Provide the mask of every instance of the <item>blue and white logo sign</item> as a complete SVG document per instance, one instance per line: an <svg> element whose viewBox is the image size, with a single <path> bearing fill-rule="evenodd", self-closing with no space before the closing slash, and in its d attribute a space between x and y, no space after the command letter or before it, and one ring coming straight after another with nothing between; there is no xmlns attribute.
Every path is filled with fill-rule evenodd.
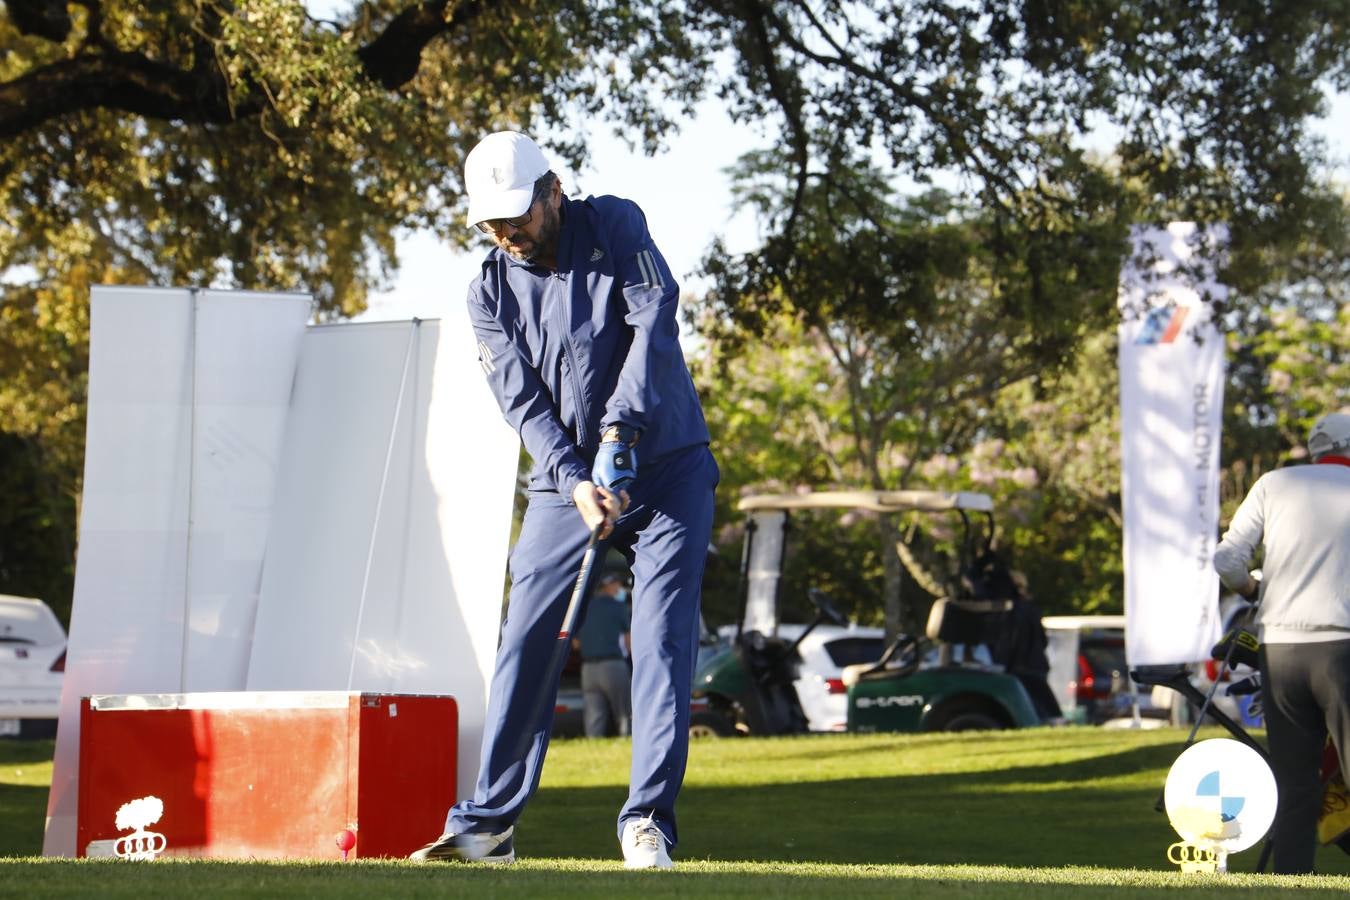
<svg viewBox="0 0 1350 900"><path fill-rule="evenodd" d="M1235 740L1215 739L1197 743L1182 753L1169 771L1164 792L1164 799L1169 820L1183 840L1229 853L1239 852L1257 843L1271 826L1277 805L1277 791L1273 775L1266 761L1252 748Z"/></svg>

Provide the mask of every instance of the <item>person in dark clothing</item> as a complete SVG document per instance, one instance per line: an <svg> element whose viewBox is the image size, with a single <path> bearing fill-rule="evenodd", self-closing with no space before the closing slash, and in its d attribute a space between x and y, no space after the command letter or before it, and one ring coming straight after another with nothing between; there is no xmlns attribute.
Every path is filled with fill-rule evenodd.
<svg viewBox="0 0 1350 900"><path fill-rule="evenodd" d="M1048 643L1039 606L1026 596L1001 558L991 550L983 553L976 559L967 575L967 585L975 599L987 601L1004 601L1011 605L997 620L989 647L992 661L1002 666L1022 683L1040 719L1048 721L1062 717L1063 713L1048 682L1050 667L1046 652Z"/></svg>
<svg viewBox="0 0 1350 900"><path fill-rule="evenodd" d="M626 736L630 733L631 705L631 679L629 657L631 614L628 604L628 593L623 572L610 570L601 576L600 583L588 604L585 620L574 643L581 657L581 681L584 703L585 734L589 737Z"/></svg>

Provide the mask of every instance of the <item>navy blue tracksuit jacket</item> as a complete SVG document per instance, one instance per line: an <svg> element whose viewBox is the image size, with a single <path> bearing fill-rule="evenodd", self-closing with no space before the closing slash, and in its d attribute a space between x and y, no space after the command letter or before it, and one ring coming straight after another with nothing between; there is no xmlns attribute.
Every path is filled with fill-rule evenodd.
<svg viewBox="0 0 1350 900"><path fill-rule="evenodd" d="M588 480L601 428L620 422L640 430L639 464L657 463L675 451L709 442L708 430L680 348L677 317L678 285L651 239L641 210L631 201L607 196L575 201L564 198L557 273L518 261L494 247L469 291L469 314L479 341L479 359L508 421L516 428L535 463L530 485L535 490L554 489L569 499L577 483Z"/></svg>

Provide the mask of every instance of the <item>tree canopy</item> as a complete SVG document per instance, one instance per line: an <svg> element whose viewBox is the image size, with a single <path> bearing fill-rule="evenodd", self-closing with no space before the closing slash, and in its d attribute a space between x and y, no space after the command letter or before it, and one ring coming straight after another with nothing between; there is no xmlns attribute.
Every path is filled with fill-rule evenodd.
<svg viewBox="0 0 1350 900"><path fill-rule="evenodd" d="M37 475L27 493L7 495L4 521L20 530L0 548L0 588L51 597L59 610L68 602L81 467L88 332L88 286L100 283L142 283L309 291L325 317L354 314L398 266L396 238L401 229L429 228L462 243L460 168L466 149L488 130L553 122L600 109L644 124L655 136L680 109L680 88L640 61L645 54L673 59L681 33L663 26L659 11L573 2L358 2L334 21L315 19L298 0L139 2L135 0L6 0L0 7L0 427L0 465ZM34 538L34 522L45 522L66 541ZM554 143L553 150L575 160L584 141ZM635 54L634 66L619 64L607 45ZM41 563L28 556L32 544L47 548ZM650 96L625 87L639 77ZM697 63L681 76L697 80Z"/></svg>
<svg viewBox="0 0 1350 900"><path fill-rule="evenodd" d="M395 261L392 235L399 226L431 226L452 234L463 151L485 130L506 125L551 127L569 159L584 156L587 125L600 118L653 149L696 100L716 95L737 122L760 126L795 192L779 223L787 256L809 182L845 192L832 173L875 160L897 176L924 182L940 171L953 172L987 212L1072 234L1077 220L1102 202L1096 169L1084 156L1084 134L1102 128L1116 139L1115 175L1155 212L1207 222L1227 220L1244 249L1310 231L1325 199L1317 178L1325 151L1306 131L1328 85L1348 87L1345 3L1128 0L893 0L816 4L806 0L688 0L661 4L603 0L362 0L330 22L311 17L298 0L187 0L155 4L130 0L7 0L0 15L0 168L6 225L0 267L30 263L36 234L65 222L85 222L137 276L309 288L331 309L352 312Z"/></svg>
<svg viewBox="0 0 1350 900"><path fill-rule="evenodd" d="M1066 269L1061 260L1098 260L1118 251L1121 224L1141 216L1229 223L1237 309L1259 318L1257 286L1345 257L1342 200L1321 187L1326 151L1306 130L1328 87L1348 88L1345 0L1273 4L1233 0L880 0L824 3L811 0L357 0L324 20L295 0L5 0L0 6L0 421L0 458L36 468L43 483L7 521L44 521L71 535L79 486L90 283L129 282L311 291L326 317L354 314L396 269L400 229L432 228L454 243L464 241L460 168L466 150L486 131L509 126L530 129L573 165L584 159L591 129L612 128L645 152L655 149L700 100L720 101L735 122L763 136L760 173L776 173L776 202L761 207L767 240L754 259L727 260L719 297L772 300L784 285L802 285L831 214L852 222L853 253L878 249L892 267L985 267L1000 307L1019 322L1061 307L1075 287L1056 276L1101 273L1096 264ZM921 245L877 200L938 178L981 226L980 237ZM864 290L813 311L817 321L846 314L881 322L891 302L923 304L924 297ZM1074 337L1049 319L1030 333L1043 358L1068 361ZM1088 134L1103 134L1109 153L1090 152Z"/></svg>
<svg viewBox="0 0 1350 900"><path fill-rule="evenodd" d="M85 239L106 252L109 278L311 290L327 313L354 314L397 263L394 237L400 228L428 227L463 241L454 213L461 199L459 170L466 148L493 127L526 127L541 117L561 119L596 90L586 55L598 40L620 42L652 24L646 16L595 20L585 3L361 3L343 21L316 21L296 0L246 0L240 3L11 2L0 16L0 199L4 212L0 267L33 266L40 282ZM576 145L558 148L576 157Z"/></svg>
<svg viewBox="0 0 1350 900"><path fill-rule="evenodd" d="M924 486L920 463L937 455L960 455L988 434L993 403L1011 386L1065 367L1083 338L1115 320L1113 304L1125 230L1116 207L1095 211L1093 221L1080 223L1080 233L1094 237L1066 247L1038 229L997 222L937 191L909 199L888 196L887 183L873 171L850 172L840 167L832 173L833 184L846 186L839 196L813 181L801 196L796 233L803 249L789 267L766 269L762 254L711 254L708 265L718 285L696 312L698 330L713 340L708 362L723 369L717 380L735 397L757 403L762 392L732 379L769 353L779 361L769 382L781 393L774 422L789 435L805 430L807 446L788 449L776 438L780 455L817 460L827 482L850 487L893 490ZM903 604L899 524L890 516L876 520L888 633L913 628L921 611ZM766 159L754 158L739 171L740 184L768 219L796 200ZM1020 253L1001 257L994 244L1015 242ZM912 560L909 573L922 583L934 584ZM733 437L732 446L764 445Z"/></svg>

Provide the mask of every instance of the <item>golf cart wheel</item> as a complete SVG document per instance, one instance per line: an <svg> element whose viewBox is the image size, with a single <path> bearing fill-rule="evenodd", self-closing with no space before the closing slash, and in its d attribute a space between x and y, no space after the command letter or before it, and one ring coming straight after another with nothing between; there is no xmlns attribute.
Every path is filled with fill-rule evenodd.
<svg viewBox="0 0 1350 900"><path fill-rule="evenodd" d="M998 715L981 704L965 702L957 702L940 711L932 726L933 731L952 732L986 730L1001 730L1008 727L1006 722Z"/></svg>
<svg viewBox="0 0 1350 900"><path fill-rule="evenodd" d="M712 711L702 711L691 714L689 733L690 738L716 738L734 736L739 734L733 723L722 714Z"/></svg>

